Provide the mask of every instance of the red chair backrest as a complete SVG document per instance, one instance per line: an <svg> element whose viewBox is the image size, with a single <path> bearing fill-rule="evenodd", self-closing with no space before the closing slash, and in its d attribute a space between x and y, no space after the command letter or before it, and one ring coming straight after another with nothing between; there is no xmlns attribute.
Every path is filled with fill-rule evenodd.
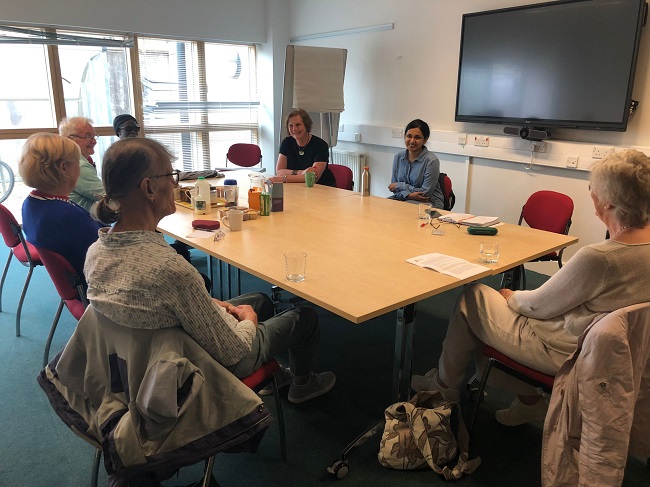
<svg viewBox="0 0 650 487"><path fill-rule="evenodd" d="M57 253L47 249L37 248L41 259L61 298L66 301L77 300L85 302L85 285L82 277L78 275L73 267L64 257Z"/></svg>
<svg viewBox="0 0 650 487"><path fill-rule="evenodd" d="M333 174L335 178L336 182L336 187L341 189L352 190L354 185L353 176L352 170L349 167L338 164L329 163L327 167L328 167Z"/></svg>
<svg viewBox="0 0 650 487"><path fill-rule="evenodd" d="M261 151L260 147L254 144L241 143L237 143L230 146L227 155L227 160L238 166L245 167L251 167L260 163L261 159Z"/></svg>
<svg viewBox="0 0 650 487"><path fill-rule="evenodd" d="M438 181L444 196L443 207L444 210L452 210L455 204L455 195L452 189L452 182L446 173L440 173Z"/></svg>
<svg viewBox="0 0 650 487"><path fill-rule="evenodd" d="M0 232L2 235L6 245L10 248L14 248L21 243L16 230L20 228L20 226L11 211L1 204L0 205Z"/></svg>
<svg viewBox="0 0 650 487"><path fill-rule="evenodd" d="M519 223L521 224L522 219L532 228L543 230L560 234L566 234L571 223L571 219L574 207L574 203L570 197L564 194L553 191L543 190L532 194L527 201L522 209Z"/></svg>

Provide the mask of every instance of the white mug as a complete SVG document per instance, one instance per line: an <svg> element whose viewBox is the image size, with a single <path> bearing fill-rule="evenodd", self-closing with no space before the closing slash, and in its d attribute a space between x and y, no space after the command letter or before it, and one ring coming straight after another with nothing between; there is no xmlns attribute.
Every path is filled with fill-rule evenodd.
<svg viewBox="0 0 650 487"><path fill-rule="evenodd" d="M230 231L240 231L242 230L244 211L242 210L230 210L226 212L226 214L221 220L222 223L230 229Z"/></svg>

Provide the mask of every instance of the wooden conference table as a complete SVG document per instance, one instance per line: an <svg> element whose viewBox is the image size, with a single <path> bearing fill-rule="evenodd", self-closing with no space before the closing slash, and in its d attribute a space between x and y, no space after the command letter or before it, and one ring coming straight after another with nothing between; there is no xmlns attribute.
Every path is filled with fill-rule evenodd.
<svg viewBox="0 0 650 487"><path fill-rule="evenodd" d="M357 324L392 311L397 311L397 319L393 373L393 397L398 401L404 399L409 390L413 328L414 304L421 300L487 276L498 274L543 255L576 243L578 238L507 224L500 225L498 235L491 237L469 235L464 226L458 228L452 224L441 224L445 236L432 235L432 225L421 227L417 205L372 196L363 198L360 193L317 185L309 189L303 184L284 184L284 211L244 222L242 231L232 232L222 226L227 237L216 242L211 238L188 238L194 216L192 211L177 205L177 212L164 218L158 226L161 232L307 300ZM479 242L490 239L500 243L499 261L480 274L461 280L405 262L408 258L435 252L462 258L478 264ZM284 253L288 251L303 251L307 253L306 280L296 283L285 279ZM245 203L249 171L231 171L226 176L237 178L240 184L240 203ZM208 219L218 219L218 214L213 210ZM210 183L221 185L223 180L218 179Z"/></svg>

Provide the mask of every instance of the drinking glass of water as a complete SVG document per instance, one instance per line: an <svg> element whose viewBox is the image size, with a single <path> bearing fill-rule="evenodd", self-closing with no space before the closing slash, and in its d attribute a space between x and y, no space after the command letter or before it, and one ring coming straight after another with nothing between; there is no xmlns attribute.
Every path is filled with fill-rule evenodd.
<svg viewBox="0 0 650 487"><path fill-rule="evenodd" d="M499 254L499 246L498 242L492 241L488 241L480 243L479 258L479 262L486 264L494 264L498 262Z"/></svg>

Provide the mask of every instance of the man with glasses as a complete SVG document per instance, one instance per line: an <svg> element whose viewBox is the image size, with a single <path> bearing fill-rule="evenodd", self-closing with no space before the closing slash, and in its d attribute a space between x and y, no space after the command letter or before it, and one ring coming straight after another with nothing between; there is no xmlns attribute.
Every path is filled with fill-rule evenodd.
<svg viewBox="0 0 650 487"><path fill-rule="evenodd" d="M140 131L140 127L137 121L134 117L129 114L123 114L116 116L113 122L113 126L116 134L119 138L119 139L132 138L138 137Z"/></svg>
<svg viewBox="0 0 650 487"><path fill-rule="evenodd" d="M59 125L59 134L72 140L81 148L80 169L80 175L76 187L69 196L71 200L89 211L93 204L103 196L105 192L102 182L98 176L96 167L92 157L94 153L98 137L92 125L92 120L84 117L73 117L69 118L64 118Z"/></svg>

